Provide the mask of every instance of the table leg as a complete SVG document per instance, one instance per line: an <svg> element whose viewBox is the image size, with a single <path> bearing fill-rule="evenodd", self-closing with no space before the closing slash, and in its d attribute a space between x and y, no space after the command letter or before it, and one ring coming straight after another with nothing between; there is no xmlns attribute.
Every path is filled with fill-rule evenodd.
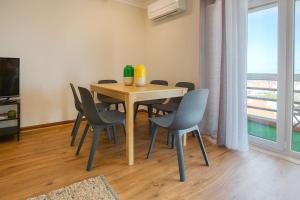
<svg viewBox="0 0 300 200"><path fill-rule="evenodd" d="M186 146L187 144L187 134L184 134L183 139L183 146Z"/></svg>
<svg viewBox="0 0 300 200"><path fill-rule="evenodd" d="M96 93L95 95L96 92L92 90L89 91L91 92L94 102L95 100L95 99Z"/></svg>
<svg viewBox="0 0 300 200"><path fill-rule="evenodd" d="M134 163L134 119L133 121L134 115L134 102L133 97L129 95L130 96L127 96L125 100L126 108L126 156L128 164L129 165L133 165Z"/></svg>

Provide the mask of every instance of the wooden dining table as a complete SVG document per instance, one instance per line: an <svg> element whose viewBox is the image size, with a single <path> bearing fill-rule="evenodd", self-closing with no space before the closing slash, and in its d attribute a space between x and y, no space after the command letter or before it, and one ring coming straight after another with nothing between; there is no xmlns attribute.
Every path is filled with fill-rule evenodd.
<svg viewBox="0 0 300 200"><path fill-rule="evenodd" d="M164 86L160 85L148 84L142 87L132 86L126 86L122 83L102 84L98 84L94 83L90 85L90 89L94 96L98 93L125 101L126 111L126 158L129 165L134 165L134 105L136 102L150 100L170 98L183 96L187 91L187 89L178 87L170 86ZM186 139L183 140L186 141Z"/></svg>

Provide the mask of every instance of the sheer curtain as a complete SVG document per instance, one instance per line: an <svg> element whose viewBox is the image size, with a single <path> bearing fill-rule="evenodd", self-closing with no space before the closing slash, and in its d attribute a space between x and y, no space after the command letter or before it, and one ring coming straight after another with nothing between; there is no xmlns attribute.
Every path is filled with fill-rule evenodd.
<svg viewBox="0 0 300 200"><path fill-rule="evenodd" d="M247 55L247 27L248 5L248 0L217 0L209 4L206 0L205 11L204 29L205 31L203 57L205 65L200 69L203 86L210 90L210 95L203 126L204 131L217 138L218 144L223 145L233 150L248 151L247 116L246 107Z"/></svg>

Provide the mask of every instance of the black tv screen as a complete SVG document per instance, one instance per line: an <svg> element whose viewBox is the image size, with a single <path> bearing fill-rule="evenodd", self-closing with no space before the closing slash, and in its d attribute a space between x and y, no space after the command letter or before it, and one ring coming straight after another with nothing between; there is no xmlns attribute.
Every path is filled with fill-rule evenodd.
<svg viewBox="0 0 300 200"><path fill-rule="evenodd" d="M18 58L0 58L0 97L8 97L19 96L19 71L20 59Z"/></svg>

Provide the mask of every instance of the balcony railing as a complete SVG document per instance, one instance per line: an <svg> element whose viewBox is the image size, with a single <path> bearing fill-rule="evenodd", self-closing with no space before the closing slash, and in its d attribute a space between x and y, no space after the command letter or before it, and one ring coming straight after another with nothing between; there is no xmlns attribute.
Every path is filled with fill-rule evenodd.
<svg viewBox="0 0 300 200"><path fill-rule="evenodd" d="M248 134L253 137L275 142L278 140L276 125L277 125L276 119L277 115L277 101L278 87L277 83L278 77L274 74L248 74L247 93L248 103L247 101L248 113ZM294 96L294 100L293 104L294 108L293 113L293 127L291 135L291 149L294 151L300 152L300 86L300 74L296 74L294 78L294 88L295 88L293 96Z"/></svg>
<svg viewBox="0 0 300 200"><path fill-rule="evenodd" d="M276 82L276 87L257 87L249 86L249 84L248 83L247 89L247 93L248 93L247 97L248 99L272 102L276 103L277 101L277 82L278 78L276 74L259 74L249 73L247 77L248 81L263 81ZM260 107L256 105L247 105L247 108L263 111L274 112L272 113L277 113L277 105L276 108L272 108ZM252 91L252 93L256 91L257 91L257 94L265 92L268 93L273 93L273 98L269 97L264 97L257 95L249 95L249 91ZM294 81L300 83L300 74L298 74L294 76ZM300 101L294 101L294 106L299 105L300 105ZM300 90L294 90L295 95L296 94L300 94ZM252 117L262 117L258 115L253 116L252 114Z"/></svg>

